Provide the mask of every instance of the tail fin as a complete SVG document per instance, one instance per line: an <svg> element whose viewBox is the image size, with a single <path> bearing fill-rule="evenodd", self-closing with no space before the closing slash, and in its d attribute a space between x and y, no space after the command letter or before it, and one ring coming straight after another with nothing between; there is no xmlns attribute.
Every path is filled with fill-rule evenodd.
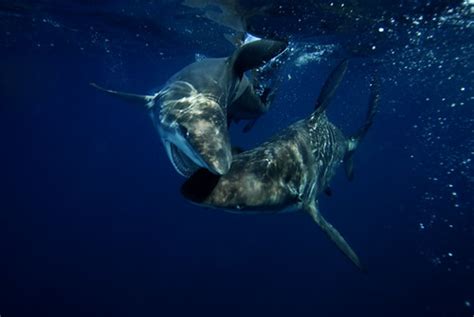
<svg viewBox="0 0 474 317"><path fill-rule="evenodd" d="M344 165L346 174L349 180L352 180L354 176L353 167L353 155L360 142L365 136L369 128L372 126L374 117L378 110L378 106L380 97L380 81L378 76L375 73L371 82L370 90L369 105L365 121L364 123L354 135L349 138L347 147L347 151L344 158Z"/></svg>
<svg viewBox="0 0 474 317"><path fill-rule="evenodd" d="M150 109L154 106L157 95L141 95L129 93L121 92L104 88L94 83L90 83L91 86L99 90L109 94L120 98L131 103L139 105L145 107L146 109Z"/></svg>

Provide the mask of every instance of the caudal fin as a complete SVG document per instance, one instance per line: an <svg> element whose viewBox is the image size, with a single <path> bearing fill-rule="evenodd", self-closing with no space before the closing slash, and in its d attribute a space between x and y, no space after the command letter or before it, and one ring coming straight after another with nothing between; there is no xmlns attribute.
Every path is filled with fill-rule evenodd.
<svg viewBox="0 0 474 317"><path fill-rule="evenodd" d="M354 135L349 138L347 147L347 151L344 158L344 166L347 178L350 180L352 180L354 176L353 165L353 156L357 147L366 134L369 129L373 124L373 120L377 112L380 98L380 80L377 74L374 74L371 81L370 88L369 104L367 113L366 118L363 124Z"/></svg>
<svg viewBox="0 0 474 317"><path fill-rule="evenodd" d="M123 100L137 105L145 107L146 109L150 109L154 106L155 102L156 95L152 96L153 95L141 95L117 91L104 88L94 83L90 83L91 86L99 90L111 95L118 97Z"/></svg>

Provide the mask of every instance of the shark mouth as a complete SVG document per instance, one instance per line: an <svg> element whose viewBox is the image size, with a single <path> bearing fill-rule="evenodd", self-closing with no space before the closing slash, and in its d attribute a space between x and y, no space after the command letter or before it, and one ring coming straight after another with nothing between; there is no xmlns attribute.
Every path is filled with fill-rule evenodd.
<svg viewBox="0 0 474 317"><path fill-rule="evenodd" d="M206 169L200 168L187 179L184 183L181 188L181 194L187 199L192 202L197 204L201 204L205 202L207 198L211 195L214 189L217 185L221 177L212 173Z"/></svg>
<svg viewBox="0 0 474 317"><path fill-rule="evenodd" d="M183 176L187 178L191 176L195 171L197 171L200 167L193 162L189 157L178 148L175 144L168 142L166 146L172 163L176 170Z"/></svg>

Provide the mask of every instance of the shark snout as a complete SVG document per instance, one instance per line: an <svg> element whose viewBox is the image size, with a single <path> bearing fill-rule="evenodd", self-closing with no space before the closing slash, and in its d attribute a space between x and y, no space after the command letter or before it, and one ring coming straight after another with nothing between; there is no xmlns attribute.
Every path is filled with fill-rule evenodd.
<svg viewBox="0 0 474 317"><path fill-rule="evenodd" d="M232 155L230 139L227 127L227 121L224 113L220 107L211 107L208 105L203 109L191 111L192 115L180 117L179 127L180 133L187 142L188 145L194 153L195 162L199 166L208 170L215 175L224 175L229 171L232 161Z"/></svg>
<svg viewBox="0 0 474 317"><path fill-rule="evenodd" d="M205 129L203 127L192 130L187 129L187 138L188 142L199 162L196 162L199 166L206 169L216 175L224 175L229 171L232 161L231 147L228 133L226 129L220 129L214 126Z"/></svg>
<svg viewBox="0 0 474 317"><path fill-rule="evenodd" d="M219 175L225 175L229 170L231 166L232 160L232 156L230 146L228 147L230 148L223 149L217 153L214 154L207 158L204 158L204 160L207 164L207 169L214 174Z"/></svg>
<svg viewBox="0 0 474 317"><path fill-rule="evenodd" d="M172 109L168 109L168 112L160 111L158 127L163 140L168 151L168 154L176 170L183 176L187 177L199 168L203 168L216 175L224 175L229 171L232 161L232 154L229 134L227 128L227 119L225 113L217 103L213 100L204 98L190 104L182 102L179 106Z"/></svg>
<svg viewBox="0 0 474 317"><path fill-rule="evenodd" d="M165 147L167 149L168 155L177 171L186 178L198 168L203 168L216 175L224 175L229 171L232 161L232 152L228 133L226 127L221 128L218 126L203 123L191 125L180 125L170 133L163 132Z"/></svg>

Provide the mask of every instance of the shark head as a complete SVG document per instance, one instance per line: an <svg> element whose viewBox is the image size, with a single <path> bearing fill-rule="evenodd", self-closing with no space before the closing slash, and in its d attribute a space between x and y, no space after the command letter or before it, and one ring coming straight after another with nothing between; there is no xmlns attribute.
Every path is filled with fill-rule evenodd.
<svg viewBox="0 0 474 317"><path fill-rule="evenodd" d="M190 84L186 83L184 92L181 86L179 93L172 91L164 92L158 118L154 121L160 133L168 155L175 168L181 175L188 177L199 168L203 168L217 175L222 175L228 172L232 161L231 146L227 126L226 114L217 101L213 96L197 92Z"/></svg>

